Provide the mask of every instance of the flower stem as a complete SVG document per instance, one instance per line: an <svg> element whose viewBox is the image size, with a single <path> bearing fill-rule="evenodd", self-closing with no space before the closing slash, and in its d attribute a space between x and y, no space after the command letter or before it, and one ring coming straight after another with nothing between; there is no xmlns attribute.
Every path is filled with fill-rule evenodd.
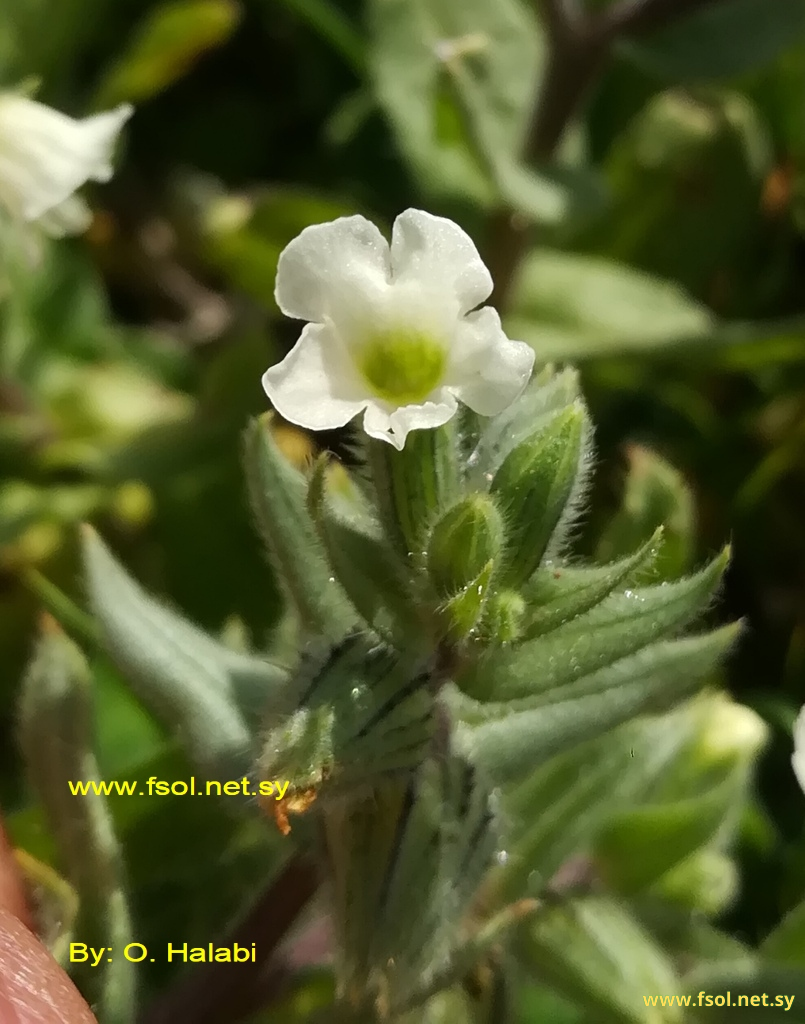
<svg viewBox="0 0 805 1024"><path fill-rule="evenodd" d="M595 14L578 13L573 0L537 0L548 41L548 54L544 73L536 99L523 150L523 159L526 164L546 163L551 160L570 123L581 107L610 58L613 46L618 40L646 35L702 7L729 0L622 0ZM531 239L531 223L507 206L492 212L487 230L486 262L496 285L491 302L501 311L505 310L519 266Z"/></svg>

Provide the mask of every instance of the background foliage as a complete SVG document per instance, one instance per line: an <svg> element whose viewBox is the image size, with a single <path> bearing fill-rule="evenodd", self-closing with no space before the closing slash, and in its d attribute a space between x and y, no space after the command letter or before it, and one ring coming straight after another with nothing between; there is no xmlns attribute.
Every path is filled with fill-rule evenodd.
<svg viewBox="0 0 805 1024"><path fill-rule="evenodd" d="M590 514L580 526L578 550L603 561L624 555L667 523L662 574L672 580L732 542L732 560L712 624L743 618L747 628L721 679L732 694L766 720L770 739L732 825L736 882L721 892L723 862L697 886L693 909L742 942L757 945L805 895L804 802L790 769L791 723L805 696L805 303L805 4L798 0L725 0L699 5L667 25L619 37L597 68L559 146L534 134L534 96L550 110L551 61L562 48L546 12L515 0L61 0L7 0L0 14L0 72L4 88L36 78L41 99L76 115L128 99L137 105L114 182L93 194L96 218L86 238L46 246L38 269L7 257L0 283L0 729L0 796L14 841L26 850L54 921L67 913L49 839L23 778L14 732L17 692L44 604L90 652L98 772L102 778L189 778L192 768L94 644L78 567L78 523L90 520L138 580L233 646L262 645L281 625L280 601L250 520L240 466L241 432L248 416L265 408L259 374L292 345L298 328L280 317L272 296L279 251L306 225L358 210L386 226L410 204L455 218L474 236L496 275L509 333L534 344L539 362L576 363L596 428L598 460ZM158 797L109 803L126 851L138 940L162 945L181 929L205 942L235 917L281 865L282 846L272 831L215 803ZM548 976L523 984L521 1020L605 1020L642 1019L617 991L555 1004L569 982ZM596 833L599 859L623 870L614 892L643 893L647 880L628 876L639 860L640 822L612 819ZM566 798L596 754L580 747L581 766L557 765L536 780L528 808L546 805L553 785ZM281 443L299 461L321 444L349 458L348 436L307 437L287 428ZM326 999L327 976L314 973L279 1020ZM147 994L165 993L177 970L159 961L143 969ZM564 922L534 936L536 962L552 963ZM628 948L627 924L614 903L594 909ZM659 730L666 737L696 730L682 711ZM535 819L533 843L548 844L549 826ZM559 868L567 851L557 848L545 861ZM652 796L669 806L687 792ZM765 982L766 991L788 991L783 981Z"/></svg>

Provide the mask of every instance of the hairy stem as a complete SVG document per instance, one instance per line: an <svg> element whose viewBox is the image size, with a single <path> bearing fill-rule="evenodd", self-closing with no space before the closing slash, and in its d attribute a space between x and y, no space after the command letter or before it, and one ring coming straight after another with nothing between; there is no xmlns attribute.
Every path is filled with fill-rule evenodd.
<svg viewBox="0 0 805 1024"><path fill-rule="evenodd" d="M255 941L260 954L256 963L203 963L183 974L141 1017L140 1024L172 1024L176 1020L186 1024L229 1024L280 998L294 970L301 966L293 956L279 963L272 957L291 925L318 887L318 877L313 864L306 858L296 855L260 896L245 919L222 944L248 946ZM266 979L270 979L270 991L266 990Z"/></svg>

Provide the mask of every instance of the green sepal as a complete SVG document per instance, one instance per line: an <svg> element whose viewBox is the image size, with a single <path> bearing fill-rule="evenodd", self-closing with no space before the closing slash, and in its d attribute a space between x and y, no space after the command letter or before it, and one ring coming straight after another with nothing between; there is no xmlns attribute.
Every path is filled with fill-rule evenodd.
<svg viewBox="0 0 805 1024"><path fill-rule="evenodd" d="M490 560L481 570L476 578L437 609L437 619L441 624L445 636L452 641L457 641L472 634L482 615L489 592L490 584L496 566Z"/></svg>
<svg viewBox="0 0 805 1024"><path fill-rule="evenodd" d="M548 694L638 651L647 644L684 626L700 613L711 599L728 562L729 548L697 574L679 581L611 594L595 607L545 635L519 644L505 652L490 651L470 666L458 681L465 692L479 700L507 701Z"/></svg>
<svg viewBox="0 0 805 1024"><path fill-rule="evenodd" d="M425 756L434 730L433 701L427 687L428 672L417 655L403 656L368 634L354 634L323 655L307 655L289 689L291 708L263 734L257 770L261 778L288 780L287 798L292 812L298 803L302 811L313 798L324 804L328 797L352 794L386 774L415 769Z"/></svg>
<svg viewBox="0 0 805 1024"><path fill-rule="evenodd" d="M454 595L468 586L483 572L489 563L497 564L504 546L504 531L502 519L493 499L486 494L478 493L465 496L445 511L435 523L428 539L426 555L428 574L437 593L442 598Z"/></svg>
<svg viewBox="0 0 805 1024"><path fill-rule="evenodd" d="M603 566L589 566L579 567L560 564L547 564L539 568L523 590L523 595L530 607L523 632L523 639L534 638L568 622L595 606L620 585L639 576L655 559L663 530L660 526L644 545L627 557Z"/></svg>
<svg viewBox="0 0 805 1024"><path fill-rule="evenodd" d="M457 722L456 735L457 750L485 771L497 783L514 779L579 742L594 738L637 714L664 710L693 691L721 659L738 636L740 622L703 635L656 643L563 687L523 701L481 702L467 697L450 684L439 692Z"/></svg>
<svg viewBox="0 0 805 1024"><path fill-rule="evenodd" d="M482 631L484 640L491 643L509 645L521 637L527 610L526 602L520 594L513 590L499 590L490 596L485 609Z"/></svg>
<svg viewBox="0 0 805 1024"><path fill-rule="evenodd" d="M311 477L307 498L307 506L333 572L355 608L368 625L387 636L400 628L409 634L415 632L417 621L412 602L407 593L408 584L407 573L401 561L387 545L376 524L358 503L357 495L351 503L332 495L327 485L328 456L324 454L317 460Z"/></svg>
<svg viewBox="0 0 805 1024"><path fill-rule="evenodd" d="M130 681L139 697L180 739L194 765L208 778L235 777L249 767L252 739L249 723L257 708L276 700L288 678L287 670L262 659L232 651L145 593L124 571L91 528L83 528L83 555L89 602L101 629L102 641L116 665Z"/></svg>
<svg viewBox="0 0 805 1024"><path fill-rule="evenodd" d="M331 572L321 543L317 535L306 506L307 480L282 454L271 434L271 413L249 423L244 438L244 464L250 499L257 526L281 585L305 628L314 633L338 641L359 623L355 612Z"/></svg>
<svg viewBox="0 0 805 1024"><path fill-rule="evenodd" d="M582 403L578 401L554 417L545 428L514 448L502 463L491 484L490 493L498 499L506 522L508 546L506 564L501 574L500 583L514 589L529 579L539 565L563 516L576 484L586 434L586 412Z"/></svg>
<svg viewBox="0 0 805 1024"><path fill-rule="evenodd" d="M369 438L367 446L367 458L381 524L391 546L405 561L419 568L424 558L424 550L429 530L435 520L457 497L459 480L458 455L458 441L455 422L451 421L441 427L410 431L404 447L400 452L387 442Z"/></svg>
<svg viewBox="0 0 805 1024"><path fill-rule="evenodd" d="M78 942L121 950L134 939L122 854L105 796L96 792L72 794L67 783L101 783L101 777L92 747L92 675L82 653L49 615L43 619L43 632L23 682L19 706L18 733L28 777L45 812L47 824L54 837L62 870L79 899L73 934ZM74 963L68 966L97 1010L100 1019L111 1024L131 1024L136 1014L136 967L121 955L92 968Z"/></svg>

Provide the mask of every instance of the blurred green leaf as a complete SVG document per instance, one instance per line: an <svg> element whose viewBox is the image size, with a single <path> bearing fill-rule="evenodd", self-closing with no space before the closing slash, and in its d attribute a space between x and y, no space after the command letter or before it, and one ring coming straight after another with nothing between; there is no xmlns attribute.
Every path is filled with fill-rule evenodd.
<svg viewBox="0 0 805 1024"><path fill-rule="evenodd" d="M543 56L543 43L539 29L522 0L498 0L494 5L474 0L459 5L445 0L373 0L370 9L373 42L371 68L377 97L390 118L399 144L423 188L432 195L470 198L485 207L502 198L530 216L550 222L560 220L567 211L570 198L567 186L520 163L520 156Z"/></svg>
<svg viewBox="0 0 805 1024"><path fill-rule="evenodd" d="M687 483L678 471L659 455L645 448L633 445L627 449L628 469L621 506L599 534L595 557L599 562L606 563L625 556L639 544L646 543L659 526L664 530L657 543L655 559L652 563L653 576L667 581L677 578L689 570L694 554L696 519L695 501Z"/></svg>
<svg viewBox="0 0 805 1024"><path fill-rule="evenodd" d="M695 82L736 77L770 62L783 50L803 41L805 34L805 8L799 0L775 0L771 4L764 0L727 0L723 2L708 4L638 43L630 41L620 45L621 51L645 69L670 81Z"/></svg>
<svg viewBox="0 0 805 1024"><path fill-rule="evenodd" d="M141 103L163 90L189 71L197 60L209 50L224 43L236 29L242 11L236 0L168 0L149 11L136 30L126 49L103 76L96 92L95 108L104 109L124 101Z"/></svg>
<svg viewBox="0 0 805 1024"><path fill-rule="evenodd" d="M564 361L660 348L683 338L706 338L715 324L712 315L677 285L607 259L539 248L532 252L520 269L506 322L508 334L532 344L539 362Z"/></svg>
<svg viewBox="0 0 805 1024"><path fill-rule="evenodd" d="M590 897L569 900L565 905L548 906L530 926L522 951L523 960L536 978L587 1012L591 1021L603 1024L673 1024L685 1020L681 1008L672 1005L660 1013L644 1001L646 996L661 994L667 996L683 991L670 959L622 905L606 897Z"/></svg>

